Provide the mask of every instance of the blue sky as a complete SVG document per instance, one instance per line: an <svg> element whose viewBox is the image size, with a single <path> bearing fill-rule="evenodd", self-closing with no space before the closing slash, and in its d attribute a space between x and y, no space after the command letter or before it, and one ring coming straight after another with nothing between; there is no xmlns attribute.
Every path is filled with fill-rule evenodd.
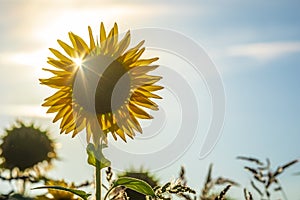
<svg viewBox="0 0 300 200"><path fill-rule="evenodd" d="M234 159L239 155L246 155L258 157L262 159L268 157L277 165L300 157L299 143L300 139L300 90L300 24L299 1L293 0L257 1L244 1L232 0L221 2L216 0L208 1L116 1L112 3L108 1L6 1L2 0L0 8L0 28L1 32L0 61L0 87L1 91L0 110L0 129L7 128L17 118L38 122L43 127L49 128L54 136L61 144L60 152L66 162L57 162L57 168L50 173L55 177L62 176L69 180L79 181L91 177L93 172L85 163L85 154L84 145L79 138L72 139L68 136L56 134L59 125L51 123L51 116L46 116L40 104L52 91L38 84L38 78L49 76L40 69L47 66L46 59L50 54L48 47L58 48L56 39L67 41L67 33L71 31L87 39L87 26L97 29L102 20L108 28L117 22L121 31L138 28L155 27L175 30L191 38L204 48L220 72L224 83L226 98L226 117L221 138L212 153L203 160L199 160L199 151L203 136L197 136L188 151L178 160L171 165L157 172L163 181L176 176L181 165L185 165L190 184L199 190L202 185L209 163L215 163L215 175L223 175L239 181L242 185L249 186L249 176L242 169L242 163ZM300 191L296 189L300 182L299 176L292 176L293 172L300 171L300 166L296 165L281 177L290 199L299 199ZM236 189L230 194L239 197L241 189Z"/></svg>

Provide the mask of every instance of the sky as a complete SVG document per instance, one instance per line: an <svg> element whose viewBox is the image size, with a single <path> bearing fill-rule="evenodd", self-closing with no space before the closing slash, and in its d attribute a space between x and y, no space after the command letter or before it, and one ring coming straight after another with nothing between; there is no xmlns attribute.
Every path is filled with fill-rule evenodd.
<svg viewBox="0 0 300 200"><path fill-rule="evenodd" d="M96 36L100 22L104 22L107 29L117 22L121 33L131 29L133 38L135 29L154 28L171 30L192 40L204 50L218 71L223 83L225 94L225 118L221 135L214 149L204 158L200 159L199 155L212 115L212 106L209 92L204 78L195 74L191 65L180 57L170 53L152 49L152 53L162 58L157 63L168 67L156 73L166 73L165 84L171 84L173 79L168 70L172 69L183 78L183 83L189 84L198 108L195 119L191 114L190 125L198 124L197 132L187 132L181 143L188 144L185 148L179 148L175 153L177 157L158 169L151 169L155 164L170 159L166 155L158 156L151 160L152 164L143 163L144 167L154 171L163 183L176 177L182 164L186 168L188 181L192 187L199 190L202 186L209 164L214 163L214 176L220 175L234 179L245 187L250 188L249 175L243 168L245 163L236 160L236 156L241 155L256 157L261 159L270 158L275 167L300 157L299 143L300 139L300 90L300 24L299 1L293 0L240 1L236 0L220 1L215 0L207 1L188 0L184 1L129 1L94 1L90 0L60 1L38 1L32 0L22 1L12 1L0 0L0 29L1 33L0 58L0 89L1 93L0 106L0 134L18 118L30 122L34 121L43 128L49 129L53 138L60 143L59 152L63 161L57 161L54 168L49 174L54 177L79 182L92 178L93 170L86 163L84 133L72 139L69 135L58 135L59 124L51 123L53 115L45 115L46 110L40 106L45 98L54 92L39 83L38 78L50 77L48 73L42 71L42 67L49 67L46 62L47 57L51 55L48 49L50 47L59 49L56 39L69 42L67 32L72 31L86 40L88 36L87 26L91 26ZM165 85L164 99L158 102L161 111L155 114L152 127L162 129L153 131L158 135L141 136L125 144L119 140L110 144L127 152L141 151L149 156L156 149L162 149L179 137L178 130L183 124L179 114L192 107L185 105L190 103L179 94L181 86ZM300 191L296 189L300 183L300 177L292 174L300 171L300 164L290 167L280 178L289 199L300 199ZM122 171L132 166L139 168L138 163L128 163L125 159L115 167ZM242 194L242 188L235 188L228 194L240 198ZM144 126L152 130L150 122L143 122ZM165 124L160 124L155 119L160 117ZM157 40L164 40L163 36Z"/></svg>

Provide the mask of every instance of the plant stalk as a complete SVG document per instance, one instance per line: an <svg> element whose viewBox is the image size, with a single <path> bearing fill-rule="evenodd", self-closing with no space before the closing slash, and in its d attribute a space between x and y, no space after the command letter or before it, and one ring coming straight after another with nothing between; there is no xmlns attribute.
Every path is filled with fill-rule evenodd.
<svg viewBox="0 0 300 200"><path fill-rule="evenodd" d="M100 162L97 158L96 161L96 200L101 200L101 184L102 186L101 179L101 173Z"/></svg>

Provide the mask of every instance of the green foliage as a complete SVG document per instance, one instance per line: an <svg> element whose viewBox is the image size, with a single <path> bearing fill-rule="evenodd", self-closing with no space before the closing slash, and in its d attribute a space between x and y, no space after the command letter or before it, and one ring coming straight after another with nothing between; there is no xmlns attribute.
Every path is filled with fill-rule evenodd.
<svg viewBox="0 0 300 200"><path fill-rule="evenodd" d="M37 187L32 189L52 189L65 191L70 192L80 197L84 200L87 200L89 196L90 196L92 195L81 190L79 190L67 188L60 186L40 186L42 187Z"/></svg>
<svg viewBox="0 0 300 200"><path fill-rule="evenodd" d="M129 169L124 172L125 173L118 174L118 177L129 177L138 179L142 180L146 182L153 188L154 188L159 185L157 178L152 174L149 171L141 169L138 170L134 169ZM137 192L128 188L127 188L123 191L125 192L127 197L130 199L148 200L148 197L145 195L139 192Z"/></svg>
<svg viewBox="0 0 300 200"><path fill-rule="evenodd" d="M96 148L95 147L92 143L89 143L86 149L88 156L88 163L93 166L96 167L96 160L100 161L100 169L102 169L111 165L111 162L107 159L105 157L102 152L102 149L108 147L105 145L101 145L100 147Z"/></svg>
<svg viewBox="0 0 300 200"><path fill-rule="evenodd" d="M155 197L155 195L154 191L150 185L144 181L139 179L128 177L122 177L113 182L113 187L121 186L125 186L125 187L141 193L145 195L152 196L150 197Z"/></svg>

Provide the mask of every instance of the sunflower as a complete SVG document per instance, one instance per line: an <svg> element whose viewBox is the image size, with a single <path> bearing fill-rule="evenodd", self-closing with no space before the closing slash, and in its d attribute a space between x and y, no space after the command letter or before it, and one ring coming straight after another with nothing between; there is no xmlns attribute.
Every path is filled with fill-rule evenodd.
<svg viewBox="0 0 300 200"><path fill-rule="evenodd" d="M48 58L48 63L58 69L57 70L47 69L43 69L54 74L53 77L46 79L40 79L41 84L57 89L56 93L45 99L43 106L50 107L47 112L50 113L57 113L53 123L61 119L60 128L62 133L67 133L73 132L72 138L85 128L88 142L92 138L95 144L99 144L100 139L106 143L108 133L111 133L116 141L118 134L126 143L126 135L133 139L136 131L142 133L142 129L137 119L152 119L152 116L143 109L158 110L158 105L150 99L153 98L159 99L162 97L152 93L163 88L162 86L155 85L162 77L146 74L159 66L151 64L159 58L142 59L141 57L145 50L143 46L144 40L132 48L128 49L130 42L130 32L129 30L119 42L117 23L107 35L103 23L101 23L100 30L100 40L94 38L91 28L88 26L89 38L89 45L80 37L69 31L69 36L72 46L71 46L60 40L57 41L67 55L62 54L57 50L49 48L56 58Z"/></svg>
<svg viewBox="0 0 300 200"><path fill-rule="evenodd" d="M22 174L28 171L32 171L33 170L40 173L42 169L46 170L51 167L51 163L53 159L57 158L55 150L55 145L53 141L49 138L47 131L43 131L33 125L27 126L18 120L17 124L6 130L6 134L1 138L2 142L0 146L1 154L0 152L1 168L6 169L12 171L17 168L18 174Z"/></svg>
<svg viewBox="0 0 300 200"><path fill-rule="evenodd" d="M80 199L76 197L73 193L66 191L59 190L53 189L48 189L48 193L47 194L36 197L37 200L73 200L77 200ZM77 189L74 184L75 183L71 183L69 184L63 180L50 180L46 182L47 187L48 186L60 186L66 188L73 189Z"/></svg>

